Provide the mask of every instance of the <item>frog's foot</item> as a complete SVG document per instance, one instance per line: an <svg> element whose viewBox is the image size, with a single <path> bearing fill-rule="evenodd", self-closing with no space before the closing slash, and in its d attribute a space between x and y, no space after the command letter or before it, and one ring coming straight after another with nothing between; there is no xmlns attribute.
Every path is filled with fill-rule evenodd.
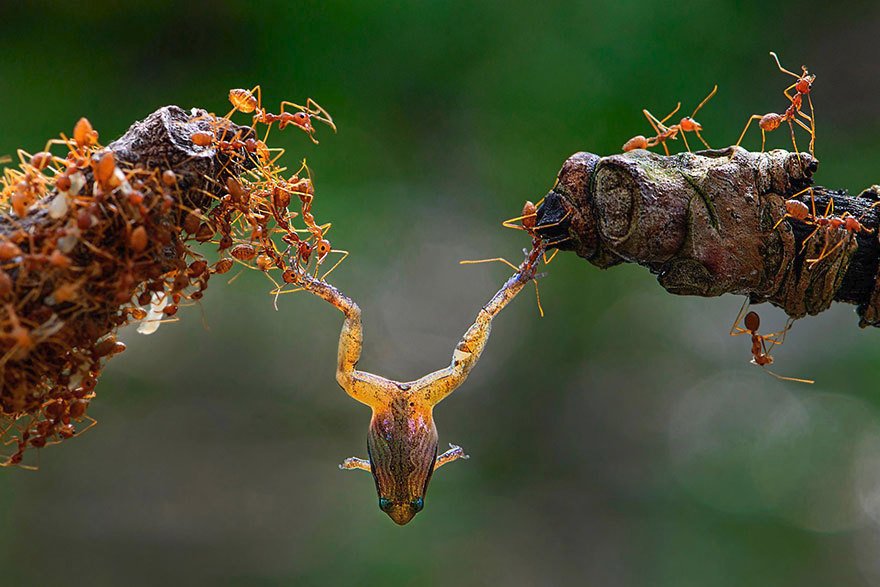
<svg viewBox="0 0 880 587"><path fill-rule="evenodd" d="M339 466L340 469L345 470L350 470L359 469L367 471L371 471L371 466L369 461L367 460L354 457L349 457L342 462Z"/></svg>
<svg viewBox="0 0 880 587"><path fill-rule="evenodd" d="M461 447L450 443L450 449L438 456L435 463L434 470L446 464L459 459L463 459L465 460L470 458Z"/></svg>

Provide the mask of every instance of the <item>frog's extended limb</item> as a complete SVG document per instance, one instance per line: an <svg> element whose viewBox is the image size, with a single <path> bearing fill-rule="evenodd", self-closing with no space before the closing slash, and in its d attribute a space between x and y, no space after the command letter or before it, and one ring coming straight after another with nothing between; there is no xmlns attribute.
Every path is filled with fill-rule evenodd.
<svg viewBox="0 0 880 587"><path fill-rule="evenodd" d="M371 472L371 465L368 460L362 459L355 457L349 457L342 462L339 466L340 469L345 470L350 470L359 469Z"/></svg>
<svg viewBox="0 0 880 587"><path fill-rule="evenodd" d="M329 302L345 315L345 320L342 324L342 331L339 336L339 351L337 357L336 380L345 392L358 401L371 407L379 407L387 405L390 397L398 387L395 383L383 377L355 369L360 358L364 335L363 326L361 322L361 310L353 300L331 285L321 280L307 276L302 280L304 289Z"/></svg>
<svg viewBox="0 0 880 587"><path fill-rule="evenodd" d="M452 360L449 366L423 377L412 383L413 393L428 405L433 406L440 402L462 384L478 361L490 335L492 319L522 290L526 283L535 277L535 266L541 250L534 247L517 271L479 312L474 323L466 332L454 350Z"/></svg>
<svg viewBox="0 0 880 587"><path fill-rule="evenodd" d="M435 462L434 469L435 470L444 465L459 459L466 460L470 458L461 447L450 443L450 449L438 456Z"/></svg>

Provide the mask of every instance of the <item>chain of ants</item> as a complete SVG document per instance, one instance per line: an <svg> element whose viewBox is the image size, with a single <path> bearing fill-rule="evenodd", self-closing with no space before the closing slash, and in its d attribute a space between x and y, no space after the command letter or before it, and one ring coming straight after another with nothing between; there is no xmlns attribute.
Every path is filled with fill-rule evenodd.
<svg viewBox="0 0 880 587"><path fill-rule="evenodd" d="M313 118L335 127L327 113L310 98L305 108L283 102L279 116L262 109L257 89L229 91L233 110L224 117L210 116L211 131L197 131L190 136L194 145L224 154L228 165L208 181L221 184L222 197L199 189L214 202L208 211L186 208L174 169L146 169L117 164L113 153L98 144L98 134L85 117L76 124L71 138L51 139L42 151L32 155L19 150L19 169L6 169L0 183L0 199L13 232L0 238L0 415L7 423L0 431L0 440L14 449L0 464L22 466L27 448L42 448L76 436L96 423L86 412L106 360L126 349L115 337L116 328L131 322L141 322L141 332L150 333L161 323L174 320L181 305L199 303L212 275L228 273L236 263L266 272L280 268L282 283L297 284L312 270L315 276L332 249L325 235L330 224L319 225L312 212L314 188L306 165L285 180L276 162L283 152L267 148L265 141L273 124L297 126L315 141ZM228 133L234 112L254 113L253 123L267 125L264 140ZM189 243L216 243L222 257L211 265ZM299 200L299 213L288 210L292 195ZM291 221L299 215L306 228L296 229ZM51 153L59 145L68 150L63 157ZM276 282L275 295L289 292ZM285 104L297 108L297 112L284 112Z"/></svg>
<svg viewBox="0 0 880 587"><path fill-rule="evenodd" d="M830 199L823 214L816 213L814 188L809 187L787 198L785 205L785 213L774 226L774 230L787 218L815 227L802 244L800 251L804 251L809 241L822 230L825 240L819 255L806 260L808 269L812 269L833 253L851 238L860 233L873 234L874 230L867 227L862 223L864 216L857 218L847 212L839 216L834 214L833 198ZM814 154L816 133L815 128L815 116L811 96L812 85L816 78L804 65L800 75L784 68L775 52L770 53L780 72L795 78L794 82L782 91L789 103L783 113L753 114L748 120L736 144L741 144L752 122L757 121L762 134L762 153L766 146L766 133L776 130L785 123L789 125L794 152L799 153L795 131L796 125L810 134L809 153ZM638 135L627 141L621 149L625 152L640 149L646 149L660 145L669 156L667 141L676 140L680 135L689 153L686 133L693 131L707 149L711 148L701 135L702 125L693 118L717 92L717 84L706 98L697 106L691 115L683 118L676 124L666 126L666 122L680 109L680 102L673 111L660 121L646 109L642 111L655 133L652 137ZM731 336L750 335L752 342L752 363L765 368L774 361L770 353L774 346L781 344L793 321L789 321L782 331L764 335L758 333L760 319L754 311L744 315L747 303L737 317L730 331ZM783 377L767 370L772 376L785 380L812 383L811 380ZM797 198L808 191L810 195L811 207ZM843 236L831 247L832 236L838 235L839 229L845 231ZM809 115L802 110L805 104L809 107ZM738 326L742 319L745 328Z"/></svg>

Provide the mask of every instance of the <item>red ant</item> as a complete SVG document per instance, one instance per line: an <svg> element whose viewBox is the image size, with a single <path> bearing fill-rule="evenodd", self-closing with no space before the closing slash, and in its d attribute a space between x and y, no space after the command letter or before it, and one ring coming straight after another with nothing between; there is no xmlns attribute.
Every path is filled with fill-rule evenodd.
<svg viewBox="0 0 880 587"><path fill-rule="evenodd" d="M801 249L802 252L811 238L822 228L831 229L843 229L849 233L853 234L864 233L871 234L875 231L861 224L864 217L858 219L847 211L840 216L834 215L834 199L830 198L823 215L816 215L815 202L813 187L808 187L795 194L785 202L786 212L774 226L775 230L785 218L792 218L796 220L816 227L813 232L804 239ZM807 259L808 263L812 266L826 258L843 245L846 239L842 239L830 249L828 249L828 231L825 231L826 241L820 254L815 258ZM806 191L810 191L812 212L805 204L795 198ZM877 206L876 202L872 207Z"/></svg>
<svg viewBox="0 0 880 587"><path fill-rule="evenodd" d="M626 152L637 149L646 149L661 143L667 156L670 154L666 144L666 140L676 140L679 132L689 153L691 151L686 136L686 132L694 132L707 149L712 149L701 135L702 125L694 118L699 111L717 92L718 87L716 84L713 89L695 109L691 115L681 119L679 123L666 127L665 122L671 118L681 107L680 101L674 110L663 119L659 120L646 109L643 109L643 113L656 133L653 137L647 138L642 135L638 135L627 141L622 147L622 151Z"/></svg>
<svg viewBox="0 0 880 587"><path fill-rule="evenodd" d="M543 200L536 204L526 200L521 215L501 222L504 227L519 230L524 230L532 239L532 254L537 255L538 250L545 264L550 264L558 252L557 248L549 258L546 255L546 247L555 245L565 241L567 237L555 242L546 243L537 231L537 211ZM489 262L501 262L516 270L520 270L517 266L506 259L500 257L476 260L462 260L459 264L477 264ZM544 317L544 311L541 302L537 279L533 281L536 292L536 300L540 316ZM552 224L541 225L541 228L548 228L560 224L567 215Z"/></svg>
<svg viewBox="0 0 880 587"><path fill-rule="evenodd" d="M750 117L736 145L740 145L752 121L757 120L762 133L762 153L766 144L766 132L776 131L783 122L788 122L795 152L799 152L794 131L794 122L811 134L809 150L810 154L814 154L815 131L814 111L810 95L812 84L817 76L809 74L806 66L802 66L802 74L798 75L782 67L778 57L775 52L770 52L780 71L796 78L795 82L783 91L790 104L784 114L770 113L762 115L755 114ZM810 110L810 115L805 114L802 110L803 96L806 96ZM796 117L800 116L809 122L809 126ZM793 95L789 93L793 88L795 92Z"/></svg>
<svg viewBox="0 0 880 587"><path fill-rule="evenodd" d="M743 319L743 314L748 306L749 302L747 298L730 330L730 336L737 336L745 334L751 337L752 349L752 363L761 367L769 374L781 380L813 384L813 380L788 377L779 375L765 368L773 363L773 358L770 354L774 346L783 344L787 332L793 325L794 320L790 318L783 330L775 333L763 335L759 334L760 319L757 313L753 311L748 312ZM742 318L745 329L737 325Z"/></svg>
<svg viewBox="0 0 880 587"><path fill-rule="evenodd" d="M314 136L315 129L311 123L312 119L325 123L336 132L336 127L327 111L309 97L306 106L301 106L292 102L286 101L281 102L281 113L273 114L262 108L261 99L261 89L258 85L250 90L240 89L232 89L229 93L229 99L234 109L225 117L228 118L235 110L247 114L254 113L253 124L260 123L265 124L269 127L268 131L275 122L279 122L279 130L283 130L290 123L306 132L313 143L318 144ZM284 108L288 106L295 108L297 112L286 112Z"/></svg>

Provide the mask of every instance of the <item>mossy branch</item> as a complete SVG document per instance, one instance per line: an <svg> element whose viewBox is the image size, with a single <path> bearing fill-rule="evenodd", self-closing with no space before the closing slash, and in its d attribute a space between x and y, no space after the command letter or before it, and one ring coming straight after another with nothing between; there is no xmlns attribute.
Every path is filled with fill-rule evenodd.
<svg viewBox="0 0 880 587"><path fill-rule="evenodd" d="M664 157L644 150L604 157L584 152L574 154L563 165L556 184L538 209L537 224L543 239L562 250L570 250L602 269L630 261L648 268L668 292L680 295L718 296L727 293L749 296L753 303L769 301L794 318L818 314L835 301L856 304L861 326L880 326L880 292L878 270L880 252L877 237L879 191L876 185L853 197L845 191L810 186L819 163L809 154L777 150L766 153L753 153L737 147ZM816 216L824 216L833 199L833 217L856 217L866 229L856 232L785 218L785 201L794 197L812 207L811 196L815 198Z"/></svg>

